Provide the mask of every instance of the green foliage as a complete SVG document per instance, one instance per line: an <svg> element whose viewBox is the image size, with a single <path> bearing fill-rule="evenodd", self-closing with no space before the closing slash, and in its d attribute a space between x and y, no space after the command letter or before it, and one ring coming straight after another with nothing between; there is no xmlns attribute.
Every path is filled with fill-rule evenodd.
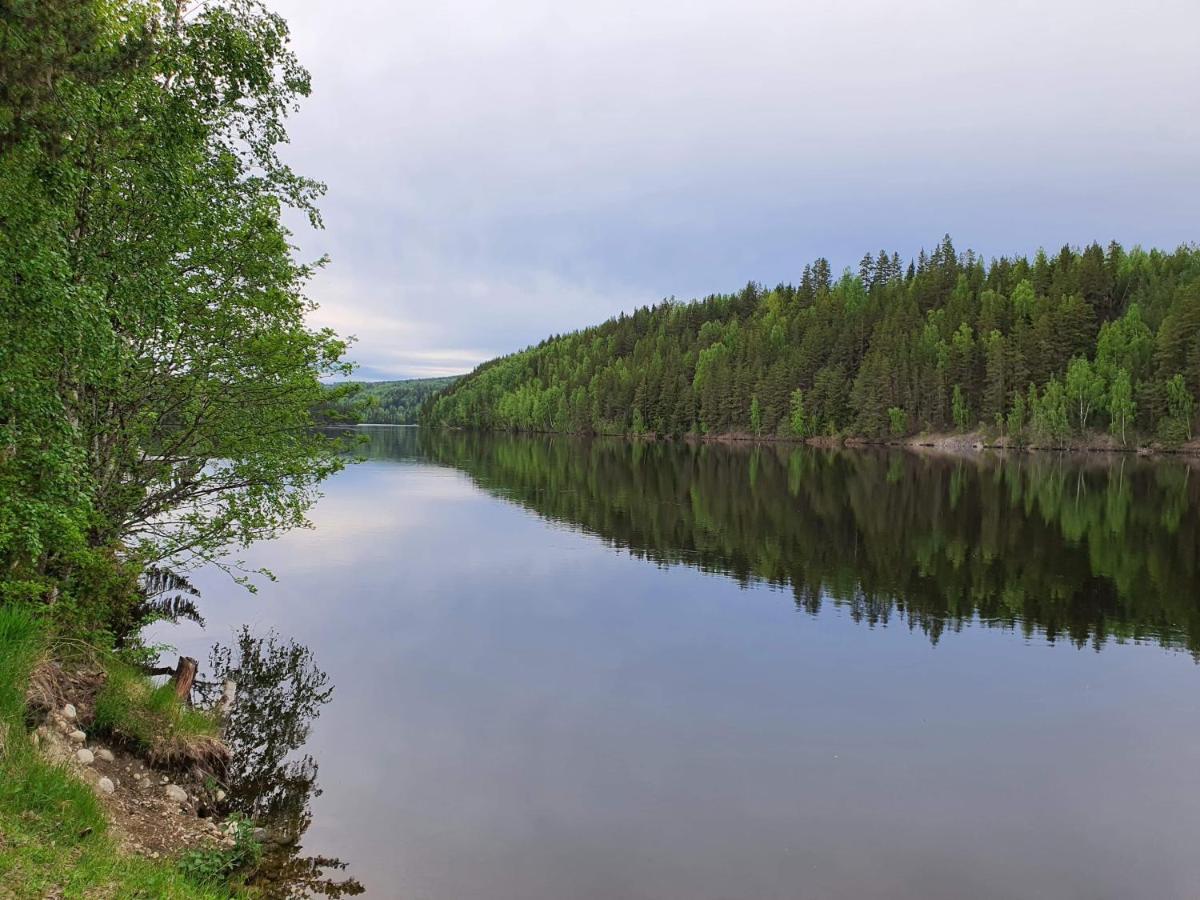
<svg viewBox="0 0 1200 900"><path fill-rule="evenodd" d="M182 900L224 900L231 895L227 886L197 887L186 880L170 862L145 860L123 854L107 832L107 822L92 789L61 766L51 764L33 748L25 732L25 691L30 673L47 648L45 621L18 607L0 605L0 836L0 891L5 897L36 898L51 896L82 897L97 896L175 898Z"/></svg>
<svg viewBox="0 0 1200 900"><path fill-rule="evenodd" d="M640 408L635 407L633 412L631 428L632 434L639 435L645 433L646 429L645 421L641 412Z"/></svg>
<svg viewBox="0 0 1200 900"><path fill-rule="evenodd" d="M1191 440L1193 435L1193 422L1195 415L1195 399L1188 389L1183 374L1177 374L1166 382L1167 414L1160 424L1160 434L1168 443L1179 443L1186 440Z"/></svg>
<svg viewBox="0 0 1200 900"><path fill-rule="evenodd" d="M201 887L217 889L226 888L232 883L237 883L246 875L254 871L261 861L263 853L261 844L253 838L254 824L247 819L235 815L226 820L226 825L233 825L234 846L230 847L217 847L191 850L181 856L177 863L179 871L191 882Z"/></svg>
<svg viewBox="0 0 1200 900"><path fill-rule="evenodd" d="M961 385L954 384L952 392L952 417L956 427L961 432L967 431L971 425L971 411Z"/></svg>
<svg viewBox="0 0 1200 900"><path fill-rule="evenodd" d="M901 408L893 406L888 409L889 425L891 434L896 437L901 437L907 434L909 430L909 422L907 412Z"/></svg>
<svg viewBox="0 0 1200 900"><path fill-rule="evenodd" d="M756 395L751 398L750 411L750 425L751 433L756 436L761 436L763 425L761 405Z"/></svg>
<svg viewBox="0 0 1200 900"><path fill-rule="evenodd" d="M322 407L319 414L322 418L335 422L349 421L362 423L407 425L416 424L422 407L432 396L453 384L459 376L372 382L346 382L336 388L330 387L331 393L349 388L349 392L338 396L335 402Z"/></svg>
<svg viewBox="0 0 1200 900"><path fill-rule="evenodd" d="M790 395L789 414L789 423L792 435L799 438L804 438L810 436L809 423L806 415L803 390L795 388Z"/></svg>
<svg viewBox="0 0 1200 900"><path fill-rule="evenodd" d="M628 434L638 410L647 429L662 434L723 434L745 430L800 438L836 433L881 436L891 432L891 408L906 410L910 428L937 431L1008 419L1014 391L1027 403L1020 433L1031 425L1030 384L1039 395L1056 378L1052 399L1063 391L1069 422L1077 429L1108 425L1104 391L1120 368L1129 372L1138 419L1126 422L1126 431L1153 432L1168 413L1165 383L1178 372L1194 396L1200 383L1200 248L1184 246L1172 252L1125 251L1117 245L997 260L986 266L975 253L958 254L948 238L906 268L895 255L880 254L834 282L824 259L806 267L799 284L769 288L751 283L738 293L712 296L691 303L663 302L486 363L428 401L423 423L482 429ZM1059 424L1043 418L1039 424L1064 441ZM759 427L751 413L757 399Z"/></svg>
<svg viewBox="0 0 1200 900"><path fill-rule="evenodd" d="M44 649L44 625L27 609L15 606L0 606L0 722L20 722L25 706L24 689L30 673Z"/></svg>
<svg viewBox="0 0 1200 900"><path fill-rule="evenodd" d="M1108 410L1110 417L1110 431L1114 436L1119 438L1122 444L1126 443L1127 430L1136 413L1136 405L1133 395L1132 383L1128 370L1124 368L1118 368L1113 377L1108 396Z"/></svg>
<svg viewBox="0 0 1200 900"><path fill-rule="evenodd" d="M1014 391L1007 419L1008 438L1018 446L1023 446L1025 439L1025 431L1028 414L1025 397L1020 391Z"/></svg>
<svg viewBox="0 0 1200 900"><path fill-rule="evenodd" d="M1039 398L1031 387L1030 405L1033 428L1036 435L1040 441L1062 447L1070 433L1068 414L1068 400L1066 391L1057 377L1052 377Z"/></svg>
<svg viewBox="0 0 1200 900"><path fill-rule="evenodd" d="M0 397L0 565L5 573L0 600L55 599L56 614L81 613L92 627L109 626L119 639L133 623L122 606L140 603L135 582L142 565L165 562L181 567L213 559L229 549L301 524L321 480L342 464L336 444L313 428L313 410L330 396L320 379L343 373L345 344L329 331L309 329L304 285L316 265L295 261L284 216L289 208L319 224L314 203L323 188L291 171L276 152L286 138L285 117L309 90L308 77L288 48L286 24L251 1L213 0L183 15L177 3L50 0L5 24L0 101Z"/></svg>
<svg viewBox="0 0 1200 900"><path fill-rule="evenodd" d="M1071 405L1076 427L1081 434L1086 431L1092 411L1104 402L1104 379L1092 366L1086 357L1075 357L1069 364L1066 376L1065 389Z"/></svg>

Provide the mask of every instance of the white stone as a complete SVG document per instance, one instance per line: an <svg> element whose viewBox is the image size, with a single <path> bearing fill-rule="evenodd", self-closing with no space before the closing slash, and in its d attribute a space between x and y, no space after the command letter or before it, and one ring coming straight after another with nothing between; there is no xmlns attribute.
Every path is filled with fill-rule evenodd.
<svg viewBox="0 0 1200 900"><path fill-rule="evenodd" d="M62 712L63 717L69 721L73 721L77 719L77 711L74 705L68 703L63 707Z"/></svg>
<svg viewBox="0 0 1200 900"><path fill-rule="evenodd" d="M215 799L219 802L224 801L227 796L225 790L218 789L215 794Z"/></svg>
<svg viewBox="0 0 1200 900"><path fill-rule="evenodd" d="M76 760L82 765L91 765L94 761L94 756L91 750L85 749L79 749L75 755Z"/></svg>
<svg viewBox="0 0 1200 900"><path fill-rule="evenodd" d="M75 743L82 744L86 742L87 736L83 731L76 729L69 734L69 739Z"/></svg>
<svg viewBox="0 0 1200 900"><path fill-rule="evenodd" d="M114 762L114 756L112 752L104 747L95 751L95 756L99 759L106 762Z"/></svg>
<svg viewBox="0 0 1200 900"><path fill-rule="evenodd" d="M97 786L102 793L111 795L115 790L115 786L111 779L102 776L97 782Z"/></svg>
<svg viewBox="0 0 1200 900"><path fill-rule="evenodd" d="M175 784L168 784L165 791L167 797L174 802L179 803L183 803L187 802L188 798L187 792Z"/></svg>

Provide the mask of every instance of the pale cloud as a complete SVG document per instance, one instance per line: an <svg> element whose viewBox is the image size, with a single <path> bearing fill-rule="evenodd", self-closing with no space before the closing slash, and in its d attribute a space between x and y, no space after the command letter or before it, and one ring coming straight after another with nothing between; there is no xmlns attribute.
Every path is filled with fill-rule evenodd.
<svg viewBox="0 0 1200 900"><path fill-rule="evenodd" d="M880 246L913 255L946 232L988 254L1111 239L1171 246L1193 238L1200 138L1200 55L1194 52L1200 8L1193 0L1151 0L1135 10L1114 0L912 0L818 0L578 0L450 0L434 4L385 0L271 0L292 24L297 50L314 75L314 94L293 122L290 157L301 170L327 181L326 232L299 236L306 254L330 253L334 264L312 284L326 319L359 335L355 353L366 371L403 375L463 365L670 295L690 297L758 281L794 279L806 261L825 254L839 267Z"/></svg>

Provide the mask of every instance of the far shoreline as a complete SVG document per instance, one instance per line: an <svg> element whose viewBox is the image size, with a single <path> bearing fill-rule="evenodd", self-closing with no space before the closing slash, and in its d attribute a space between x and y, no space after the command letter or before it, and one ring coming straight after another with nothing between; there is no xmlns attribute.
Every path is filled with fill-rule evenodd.
<svg viewBox="0 0 1200 900"><path fill-rule="evenodd" d="M930 450L962 455L990 452L1021 454L1084 454L1133 456L1149 458L1200 458L1200 438L1172 447L1167 447L1157 443L1123 445L1106 435L1097 435L1083 441L1076 439L1055 447L1033 443L1024 445L1010 444L1007 439L988 435L985 431L925 433L893 439L847 436L794 437L783 435L755 435L745 432L727 432L712 434L659 435L653 432L637 434L628 432L579 432L546 430L482 429L456 426L390 425L386 423L359 423L350 427L408 427L491 434L553 435L577 438L620 438L633 441L729 444L795 445L833 449L891 448L917 451Z"/></svg>

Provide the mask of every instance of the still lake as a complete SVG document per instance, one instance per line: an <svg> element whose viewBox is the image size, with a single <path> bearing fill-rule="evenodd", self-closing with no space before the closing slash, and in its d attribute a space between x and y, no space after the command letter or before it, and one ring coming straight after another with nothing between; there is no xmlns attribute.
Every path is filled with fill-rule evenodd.
<svg viewBox="0 0 1200 900"><path fill-rule="evenodd" d="M628 900L647 898L1183 898L1200 896L1200 473L1184 461L1046 455L964 460L893 451L673 444L428 432L403 428L364 428L366 461L333 477L311 517L315 527L250 549L245 559L278 575L251 596L214 571L198 575L208 627L157 627L152 634L200 658L243 623L306 643L337 689L306 745L321 769L304 851L341 857L372 896L420 900Z"/></svg>

